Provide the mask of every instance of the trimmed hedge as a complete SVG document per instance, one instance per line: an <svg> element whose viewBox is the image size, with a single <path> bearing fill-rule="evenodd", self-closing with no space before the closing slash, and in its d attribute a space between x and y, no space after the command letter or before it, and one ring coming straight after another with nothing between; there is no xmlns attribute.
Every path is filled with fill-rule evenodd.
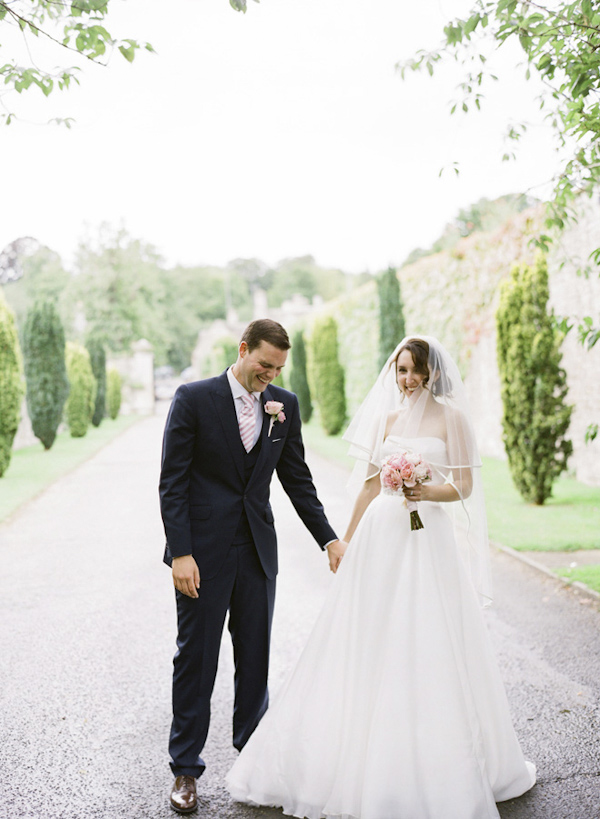
<svg viewBox="0 0 600 819"><path fill-rule="evenodd" d="M376 279L379 299L379 368L381 369L400 342L406 335L400 284L395 268L390 267Z"/></svg>
<svg viewBox="0 0 600 819"><path fill-rule="evenodd" d="M305 341L303 332L299 329L293 336L291 352L291 361L290 388L298 397L301 420L304 424L309 421L313 413L313 408L307 374L307 358Z"/></svg>
<svg viewBox="0 0 600 819"><path fill-rule="evenodd" d="M110 368L107 373L107 393L106 400L108 415L114 421L117 417L120 410L122 399L122 380L119 372L114 368Z"/></svg>
<svg viewBox="0 0 600 819"><path fill-rule="evenodd" d="M567 467L567 460L573 450L572 443L566 438L573 408L565 404L567 392L566 374L560 365L561 359L560 346L564 335L556 328L555 317L546 310L549 296L546 258L539 253L533 266L514 265L510 279L502 284L500 302L497 314L497 348L503 403L503 436L511 474L516 487L526 501L541 505L551 496L553 482Z"/></svg>
<svg viewBox="0 0 600 819"><path fill-rule="evenodd" d="M311 360L312 382L314 386L314 393L322 427L328 435L337 435L343 427L346 418L345 381L344 370L338 359L337 322L331 317L315 320L311 341Z"/></svg>
<svg viewBox="0 0 600 819"><path fill-rule="evenodd" d="M89 354L93 374L96 381L96 395L93 415L91 420L95 428L99 426L106 413L106 354L104 346L100 338L93 336L88 338L86 345Z"/></svg>
<svg viewBox="0 0 600 819"><path fill-rule="evenodd" d="M70 391L66 407L66 418L72 437L82 437L86 435L94 412L96 392L96 383L93 373L89 353L85 348L78 344L70 342L67 345L67 369L70 385Z"/></svg>
<svg viewBox="0 0 600 819"><path fill-rule="evenodd" d="M38 302L28 311L23 334L23 348L25 372L27 388L27 407L34 434L42 443L46 450L50 449L55 439L69 391L69 382L66 369L65 352L65 338L63 326L55 304L51 301Z"/></svg>
<svg viewBox="0 0 600 819"><path fill-rule="evenodd" d="M13 442L19 425L21 403L24 391L21 353L17 333L14 313L8 305L0 291L0 477L4 474L10 464Z"/></svg>

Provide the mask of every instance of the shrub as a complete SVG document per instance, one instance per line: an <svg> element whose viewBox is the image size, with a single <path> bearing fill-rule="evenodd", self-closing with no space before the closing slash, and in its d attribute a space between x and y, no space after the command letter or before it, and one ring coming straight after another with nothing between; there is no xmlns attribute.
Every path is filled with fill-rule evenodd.
<svg viewBox="0 0 600 819"><path fill-rule="evenodd" d="M516 487L525 500L540 505L551 495L553 482L567 466L567 460L572 451L572 444L566 438L573 407L565 405L567 390L565 371L560 366L561 359L560 346L563 336L557 328L554 316L547 311L548 292L548 273L545 257L539 254L532 267L524 265L513 267L511 278L502 285L497 320L497 349L503 401L503 436L511 474Z"/></svg>
<svg viewBox="0 0 600 819"><path fill-rule="evenodd" d="M291 365L290 386L292 391L296 394L298 398L301 420L305 423L309 421L313 412L311 397L307 374L307 364L306 349L303 332L300 330L294 333L291 351Z"/></svg>
<svg viewBox="0 0 600 819"><path fill-rule="evenodd" d="M346 414L346 406L344 386L344 371L338 359L337 323L331 316L315 321L311 341L312 382L314 386L315 397L320 416L321 423L327 435L335 435L339 433L344 425Z"/></svg>
<svg viewBox="0 0 600 819"><path fill-rule="evenodd" d="M399 280L395 269L390 267L376 279L379 299L379 327L380 331L379 342L379 369L383 367L388 358L405 335L405 325Z"/></svg>
<svg viewBox="0 0 600 819"><path fill-rule="evenodd" d="M23 334L23 347L26 383L27 387L27 407L33 431L46 450L50 449L55 439L58 428L63 416L63 409L69 393L69 383L66 370L64 330L54 301L38 302L28 311Z"/></svg>
<svg viewBox="0 0 600 819"><path fill-rule="evenodd" d="M70 385L70 391L66 407L66 417L72 438L85 436L92 418L95 406L96 384L93 374L88 351L81 345L69 342L67 346L67 369Z"/></svg>
<svg viewBox="0 0 600 819"><path fill-rule="evenodd" d="M211 348L209 370L209 375L216 375L221 373L237 361L238 354L238 344L232 336L225 336L216 340Z"/></svg>
<svg viewBox="0 0 600 819"><path fill-rule="evenodd" d="M121 406L122 396L122 380L119 372L114 368L110 368L107 373L107 393L106 397L107 409L109 416L113 421L117 418Z"/></svg>
<svg viewBox="0 0 600 819"><path fill-rule="evenodd" d="M21 401L23 396L23 383L21 354L16 327L14 314L0 291L0 478L4 473L10 464L13 442L19 425Z"/></svg>
<svg viewBox="0 0 600 819"><path fill-rule="evenodd" d="M106 355L104 346L101 340L96 336L89 336L86 346L89 354L93 374L96 381L96 395L93 415L91 421L94 426L98 427L105 415L106 409Z"/></svg>

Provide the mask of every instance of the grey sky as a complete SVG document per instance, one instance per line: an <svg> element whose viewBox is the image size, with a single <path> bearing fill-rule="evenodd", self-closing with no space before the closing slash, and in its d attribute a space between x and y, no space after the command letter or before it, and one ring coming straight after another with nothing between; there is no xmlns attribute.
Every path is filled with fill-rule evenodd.
<svg viewBox="0 0 600 819"><path fill-rule="evenodd" d="M114 55L108 68L85 65L81 87L45 100L38 92L5 101L29 120L0 129L3 156L0 248L20 235L33 235L69 259L80 237L103 221L124 225L134 235L155 244L168 262L222 264L237 256L257 256L272 264L282 257L312 253L320 263L359 272L401 262L414 247L431 243L460 208L484 196L490 198L540 185L552 176L555 160L546 126L533 126L516 163L501 163L502 138L508 119L539 118L534 103L535 89L513 67L520 58L518 51L502 48L492 59L507 80L490 92L481 114L449 117L449 100L457 96L458 71L449 65L432 79L415 75L403 84L393 65L419 48L437 45L444 22L469 4L456 0L408 2L385 0L262 0L260 5L250 2L247 15L236 14L223 0L112 0L109 27L114 33L152 41L158 55L140 54L132 66ZM35 124L57 115L73 115L78 123L70 130ZM439 179L439 169L459 160L461 176L448 171ZM53 66L63 55L49 52L44 62ZM12 44L4 36L2 56Z"/></svg>

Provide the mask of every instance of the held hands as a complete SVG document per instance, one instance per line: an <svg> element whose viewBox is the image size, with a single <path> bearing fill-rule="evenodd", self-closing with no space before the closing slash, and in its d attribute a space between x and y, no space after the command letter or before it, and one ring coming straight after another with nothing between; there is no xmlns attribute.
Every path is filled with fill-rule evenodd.
<svg viewBox="0 0 600 819"><path fill-rule="evenodd" d="M198 598L198 590L200 587L200 576L197 564L192 554L173 558L172 565L172 575L175 588L182 593L192 598Z"/></svg>
<svg viewBox="0 0 600 819"><path fill-rule="evenodd" d="M329 561L330 571L336 573L348 545L344 540L335 540L327 546L327 550Z"/></svg>

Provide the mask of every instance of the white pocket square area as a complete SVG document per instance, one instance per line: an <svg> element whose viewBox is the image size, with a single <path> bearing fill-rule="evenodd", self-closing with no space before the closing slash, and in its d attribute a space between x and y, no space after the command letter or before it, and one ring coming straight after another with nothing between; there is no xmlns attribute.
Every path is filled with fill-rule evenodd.
<svg viewBox="0 0 600 819"><path fill-rule="evenodd" d="M271 439L272 441L272 443L274 443L282 440L282 438L275 438Z"/></svg>

